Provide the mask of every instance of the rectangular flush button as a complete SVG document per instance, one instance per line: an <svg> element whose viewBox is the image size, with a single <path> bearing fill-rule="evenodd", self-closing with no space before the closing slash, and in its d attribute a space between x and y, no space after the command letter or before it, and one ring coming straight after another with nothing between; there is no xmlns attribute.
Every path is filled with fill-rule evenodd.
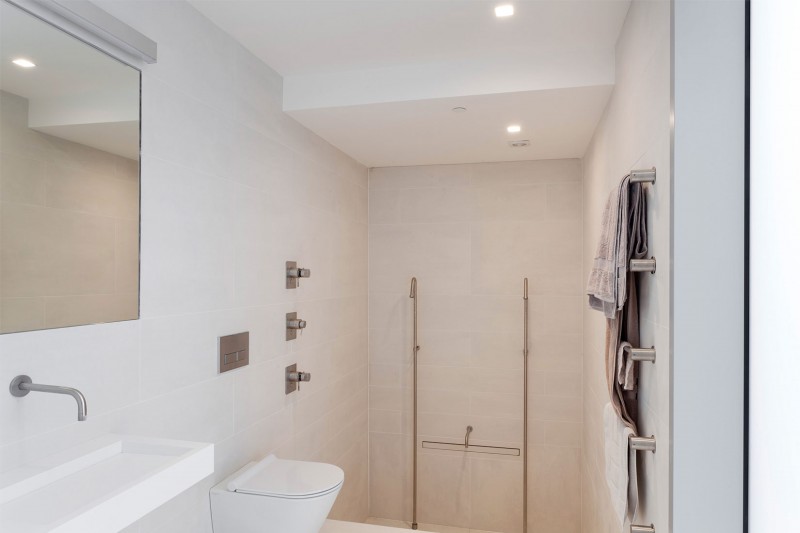
<svg viewBox="0 0 800 533"><path fill-rule="evenodd" d="M221 373L241 367L249 364L249 332L243 332L241 333L219 337L219 372Z"/></svg>

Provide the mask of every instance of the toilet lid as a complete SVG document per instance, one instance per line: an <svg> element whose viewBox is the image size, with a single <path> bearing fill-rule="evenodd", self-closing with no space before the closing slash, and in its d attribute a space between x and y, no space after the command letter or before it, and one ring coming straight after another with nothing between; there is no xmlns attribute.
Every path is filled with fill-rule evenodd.
<svg viewBox="0 0 800 533"><path fill-rule="evenodd" d="M232 491L276 497L295 498L309 497L332 490L342 483L344 479L344 472L338 467L330 464L279 459L272 454L261 461L253 464L228 483L228 489Z"/></svg>

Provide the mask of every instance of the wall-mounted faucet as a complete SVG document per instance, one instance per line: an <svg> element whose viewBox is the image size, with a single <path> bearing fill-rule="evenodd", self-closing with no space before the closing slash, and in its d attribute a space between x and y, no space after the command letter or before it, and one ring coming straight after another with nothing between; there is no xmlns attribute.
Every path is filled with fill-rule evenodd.
<svg viewBox="0 0 800 533"><path fill-rule="evenodd" d="M298 268L297 263L293 261L286 261L286 289L293 289L299 287L299 282L300 278L310 278L311 273L310 269Z"/></svg>
<svg viewBox="0 0 800 533"><path fill-rule="evenodd" d="M299 319L296 312L286 313L286 340L292 340L296 339L298 330L304 330L307 326L307 321Z"/></svg>
<svg viewBox="0 0 800 533"><path fill-rule="evenodd" d="M9 387L10 393L16 397L24 397L32 391L50 393L70 395L76 400L78 407L78 421L85 421L87 416L87 403L85 397L79 390L69 387L38 384L34 384L29 376L25 375L19 375L12 380Z"/></svg>

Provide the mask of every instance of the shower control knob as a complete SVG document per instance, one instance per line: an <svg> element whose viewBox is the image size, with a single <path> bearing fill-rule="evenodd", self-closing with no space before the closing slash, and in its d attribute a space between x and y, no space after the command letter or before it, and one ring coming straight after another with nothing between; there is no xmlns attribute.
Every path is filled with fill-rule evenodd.
<svg viewBox="0 0 800 533"><path fill-rule="evenodd" d="M287 269L287 277L296 278L310 278L311 273L310 269L300 268L296 268L292 269Z"/></svg>
<svg viewBox="0 0 800 533"><path fill-rule="evenodd" d="M288 320L287 321L287 328L290 329L302 329L306 328L307 324L307 321L300 319L290 319Z"/></svg>

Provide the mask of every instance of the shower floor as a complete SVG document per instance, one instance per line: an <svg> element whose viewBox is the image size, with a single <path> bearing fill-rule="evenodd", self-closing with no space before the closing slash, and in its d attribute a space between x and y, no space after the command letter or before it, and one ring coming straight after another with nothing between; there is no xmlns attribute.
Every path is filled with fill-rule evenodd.
<svg viewBox="0 0 800 533"><path fill-rule="evenodd" d="M420 523L418 526L418 531L438 533L496 533L489 531L455 527ZM366 521L367 524L383 526L400 529L411 530L410 522L377 518L370 517Z"/></svg>

